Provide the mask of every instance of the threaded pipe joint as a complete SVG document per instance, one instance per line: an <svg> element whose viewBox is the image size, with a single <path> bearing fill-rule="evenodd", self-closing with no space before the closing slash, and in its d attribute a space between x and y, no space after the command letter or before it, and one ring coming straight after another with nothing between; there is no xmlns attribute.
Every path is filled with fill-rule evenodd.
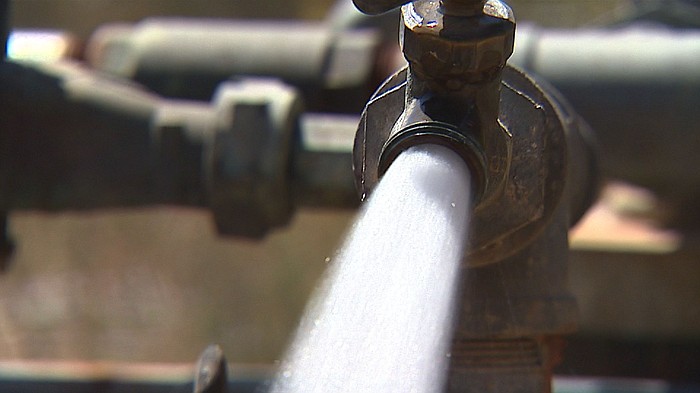
<svg viewBox="0 0 700 393"><path fill-rule="evenodd" d="M426 121L408 125L391 135L384 145L379 160L378 172L381 177L400 153L415 145L426 144L434 144L444 146L456 152L465 162L469 168L473 179L473 197L477 204L487 187L486 167L484 154L478 143L468 134L461 132L455 127L449 124L435 121Z"/></svg>

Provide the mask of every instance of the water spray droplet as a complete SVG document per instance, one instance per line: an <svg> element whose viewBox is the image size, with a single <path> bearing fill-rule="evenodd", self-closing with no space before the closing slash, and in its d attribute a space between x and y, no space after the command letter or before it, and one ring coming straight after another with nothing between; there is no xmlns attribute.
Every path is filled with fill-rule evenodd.
<svg viewBox="0 0 700 393"><path fill-rule="evenodd" d="M286 360L288 365L273 383L270 393L325 393L330 385L335 393L349 393L375 391L390 393L433 393L442 391L445 383L447 365L455 300L469 223L470 183L468 168L462 159L451 150L441 146L419 145L408 149L397 157L377 186L352 229L344 246L328 268L327 276L311 304Z"/></svg>

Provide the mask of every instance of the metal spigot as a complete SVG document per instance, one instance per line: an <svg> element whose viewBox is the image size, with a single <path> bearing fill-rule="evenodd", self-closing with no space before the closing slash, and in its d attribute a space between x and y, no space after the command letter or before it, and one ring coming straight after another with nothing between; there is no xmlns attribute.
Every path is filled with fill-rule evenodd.
<svg viewBox="0 0 700 393"><path fill-rule="evenodd" d="M464 269L462 304L458 311L459 322L453 339L448 392L549 392L552 369L558 357L558 336L572 331L576 325L576 305L566 286L567 229L585 210L595 187L595 178L591 172L593 155L585 136L587 128L583 122L560 101L530 77L505 64L512 51L515 25L512 11L501 1L420 0L402 6L401 46L409 66L391 76L370 99L364 110L355 140L354 165L356 185L363 199L370 193L394 158L402 151L417 144L429 143L447 146L461 155L470 168L476 192ZM384 11L400 2L354 0L359 9L375 13Z"/></svg>
<svg viewBox="0 0 700 393"><path fill-rule="evenodd" d="M475 180L476 200L487 199L503 182L506 168L501 165L489 165L487 157L508 157L510 148L510 139L506 131L497 125L501 74L508 58L512 54L515 28L513 14L507 6L499 1L436 1L422 0L402 6L401 46L408 65L406 100L404 111L394 126L380 158L380 172L384 171L398 154L407 147L419 143L436 143L451 147L461 155L469 165Z"/></svg>
<svg viewBox="0 0 700 393"><path fill-rule="evenodd" d="M366 105L355 140L354 165L356 185L363 199L370 193L386 169L400 152L413 145L427 143L445 145L460 154L469 166L474 180L475 200L472 235L467 260L472 267L499 261L518 252L531 242L549 222L564 191L567 149L566 126L578 124L562 118L567 115L530 77L505 65L512 51L515 25L512 10L500 0L478 1L448 1L420 0L403 6L400 40L409 67L388 78ZM355 0L358 9L376 12L385 11L397 2ZM481 6L481 12L473 12L476 6Z"/></svg>
<svg viewBox="0 0 700 393"><path fill-rule="evenodd" d="M378 164L379 176L383 173L399 153L410 146L421 143L433 143L447 146L459 153L470 166L475 181L476 199L488 198L503 182L506 168L502 165L489 165L487 157L503 157L509 155L510 145L509 135L497 123L501 72L513 50L514 32L514 19L509 7L497 0L460 1L454 0L433 1L424 0L406 4L402 8L402 20L400 38L402 50L409 65L408 69L404 108L383 147ZM370 3L360 0L356 1L359 9L373 9ZM380 10L385 11L395 2L379 2ZM363 182L360 187L364 196L368 191ZM492 185L486 184L490 178Z"/></svg>

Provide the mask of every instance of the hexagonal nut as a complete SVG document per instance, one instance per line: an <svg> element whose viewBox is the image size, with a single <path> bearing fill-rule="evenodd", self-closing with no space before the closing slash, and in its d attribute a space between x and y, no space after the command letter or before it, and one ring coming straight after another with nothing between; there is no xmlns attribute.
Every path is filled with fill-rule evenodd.
<svg viewBox="0 0 700 393"><path fill-rule="evenodd" d="M450 90L456 90L466 83L475 83L492 80L505 65L513 51L514 39L514 24L511 20L498 18L486 14L475 17L462 18L446 17L439 13L433 13L429 22L416 23L415 9L411 10L412 4L403 7L404 13L404 23L402 27L401 40L404 55L414 71L419 75L430 80L443 81ZM474 32L472 27L476 25L474 18L482 18L477 25L484 26L484 31ZM406 16L406 12L412 12L412 16Z"/></svg>
<svg viewBox="0 0 700 393"><path fill-rule="evenodd" d="M291 143L301 111L301 102L298 94L294 89L275 80L263 79L251 79L238 82L224 83L215 94L216 116L216 133L207 151L206 166L210 206L213 212L219 233L251 237L261 237L272 228L287 223L292 213L291 195L289 183Z"/></svg>

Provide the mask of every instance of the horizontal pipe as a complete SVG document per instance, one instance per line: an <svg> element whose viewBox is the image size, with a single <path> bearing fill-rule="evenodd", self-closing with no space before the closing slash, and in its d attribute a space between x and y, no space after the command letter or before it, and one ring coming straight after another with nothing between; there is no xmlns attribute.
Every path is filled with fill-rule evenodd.
<svg viewBox="0 0 700 393"><path fill-rule="evenodd" d="M0 207L5 211L17 209L79 209L165 203L202 203L201 190L195 190L195 195L161 193L159 170L165 169L159 161L160 149L167 143L154 137L151 128L160 103L158 98L135 87L93 74L69 63L46 66L29 66L6 61L0 70L0 94L3 104L1 120L0 149ZM196 148L177 156L178 167L194 169L195 177L201 172L201 153Z"/></svg>
<svg viewBox="0 0 700 393"><path fill-rule="evenodd" d="M219 83L233 76L266 76L278 78L311 92L327 89L355 89L368 90L374 67L375 48L378 44L378 34L372 29L339 32L322 23L275 22L159 18L146 20L134 25L107 25L98 30L88 42L86 58L91 66L105 72L135 80L164 96L203 99L208 99Z"/></svg>
<svg viewBox="0 0 700 393"><path fill-rule="evenodd" d="M352 172L352 150L359 117L354 115L310 114L305 114L300 117L299 137L295 139L292 160L293 176L292 180L294 203L299 206L349 207L356 207L359 203Z"/></svg>
<svg viewBox="0 0 700 393"><path fill-rule="evenodd" d="M5 62L0 67L0 97L5 104L0 108L0 201L0 212L22 209L51 210L108 208L161 204L211 207L218 218L217 206L227 205L236 211L253 206L261 213L256 219L272 221L244 224L259 234L286 221L285 217L267 218L280 204L343 207L354 207L358 204L351 171L351 145L358 118L351 116L308 114L299 117L294 90L271 81L222 83L221 91L212 103L162 99L133 85L88 71L70 62L40 65ZM262 189L275 189L274 197L259 198Z"/></svg>

